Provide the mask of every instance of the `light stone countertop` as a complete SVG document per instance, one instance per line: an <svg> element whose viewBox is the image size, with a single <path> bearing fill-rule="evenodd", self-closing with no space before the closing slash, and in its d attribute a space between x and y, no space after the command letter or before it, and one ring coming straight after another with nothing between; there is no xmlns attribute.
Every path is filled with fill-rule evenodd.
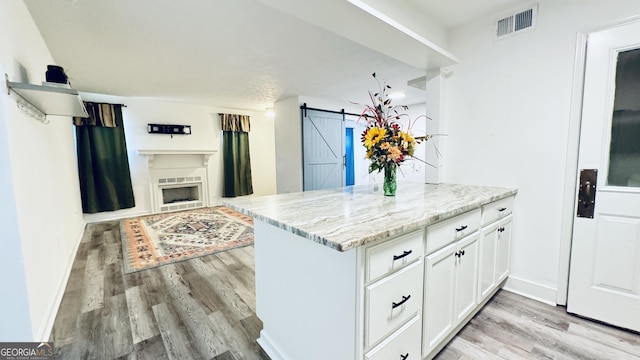
<svg viewBox="0 0 640 360"><path fill-rule="evenodd" d="M399 235L482 206L483 205L516 194L517 189L450 184L439 184L399 183L395 197L383 196L382 186L366 185L333 189L255 197L251 196L223 200L225 205L260 220L298 235L302 237L341 251L346 251L383 238Z"/></svg>

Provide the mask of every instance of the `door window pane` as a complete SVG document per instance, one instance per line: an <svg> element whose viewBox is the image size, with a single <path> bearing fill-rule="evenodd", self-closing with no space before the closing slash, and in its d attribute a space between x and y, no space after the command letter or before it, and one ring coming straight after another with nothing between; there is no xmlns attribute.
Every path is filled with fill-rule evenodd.
<svg viewBox="0 0 640 360"><path fill-rule="evenodd" d="M611 140L609 158L609 164L608 185L621 186L640 187L640 49L619 52L616 72L614 109L612 117Z"/></svg>

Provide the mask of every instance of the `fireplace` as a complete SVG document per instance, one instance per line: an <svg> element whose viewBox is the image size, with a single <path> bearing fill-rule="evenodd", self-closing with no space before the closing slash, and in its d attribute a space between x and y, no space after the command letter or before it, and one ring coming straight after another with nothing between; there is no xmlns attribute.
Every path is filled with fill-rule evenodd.
<svg viewBox="0 0 640 360"><path fill-rule="evenodd" d="M208 195L208 164L210 157L217 151L213 150L141 150L137 153L147 156L147 161L149 172L149 183L152 212L157 213L185 210L209 206Z"/></svg>
<svg viewBox="0 0 640 360"><path fill-rule="evenodd" d="M165 188L162 189L162 205L184 202L200 201L200 185L192 185L190 186L184 186Z"/></svg>
<svg viewBox="0 0 640 360"><path fill-rule="evenodd" d="M191 209L207 206L206 195L206 171L202 168L185 168L183 169L177 169L155 170L152 174L152 191L155 195L155 212L164 212Z"/></svg>

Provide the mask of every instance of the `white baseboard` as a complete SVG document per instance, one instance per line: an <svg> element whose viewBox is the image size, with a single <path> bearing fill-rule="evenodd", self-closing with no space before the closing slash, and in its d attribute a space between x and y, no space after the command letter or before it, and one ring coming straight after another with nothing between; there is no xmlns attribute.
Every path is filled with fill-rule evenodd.
<svg viewBox="0 0 640 360"><path fill-rule="evenodd" d="M285 360L287 359L282 353L278 346L273 343L263 329L260 333L260 337L256 340L257 342L272 360Z"/></svg>
<svg viewBox="0 0 640 360"><path fill-rule="evenodd" d="M33 341L40 342L48 342L55 320L58 311L67 285L77 252L84 235L84 231L86 227L86 222L83 222L83 225L80 231L73 249L68 260L64 275L58 288L58 291L49 308L47 319L38 330Z"/></svg>
<svg viewBox="0 0 640 360"><path fill-rule="evenodd" d="M504 287L504 289L513 293L535 300L554 306L556 306L557 289L547 286L539 284L526 280L510 275Z"/></svg>
<svg viewBox="0 0 640 360"><path fill-rule="evenodd" d="M83 218L86 224L107 221L119 220L127 218L143 216L152 214L152 211L146 210L133 211L129 212L127 210L108 212L102 212L94 214L84 214Z"/></svg>

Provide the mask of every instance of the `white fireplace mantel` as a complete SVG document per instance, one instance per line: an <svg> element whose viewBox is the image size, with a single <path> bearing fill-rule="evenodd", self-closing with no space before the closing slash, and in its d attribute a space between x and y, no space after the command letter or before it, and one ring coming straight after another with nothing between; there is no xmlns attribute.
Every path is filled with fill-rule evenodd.
<svg viewBox="0 0 640 360"><path fill-rule="evenodd" d="M154 168L154 160L155 156L160 155L202 155L203 162L203 166L207 169L210 157L215 154L218 150L175 150L153 149L138 149L138 155L147 155L147 163L149 168Z"/></svg>

